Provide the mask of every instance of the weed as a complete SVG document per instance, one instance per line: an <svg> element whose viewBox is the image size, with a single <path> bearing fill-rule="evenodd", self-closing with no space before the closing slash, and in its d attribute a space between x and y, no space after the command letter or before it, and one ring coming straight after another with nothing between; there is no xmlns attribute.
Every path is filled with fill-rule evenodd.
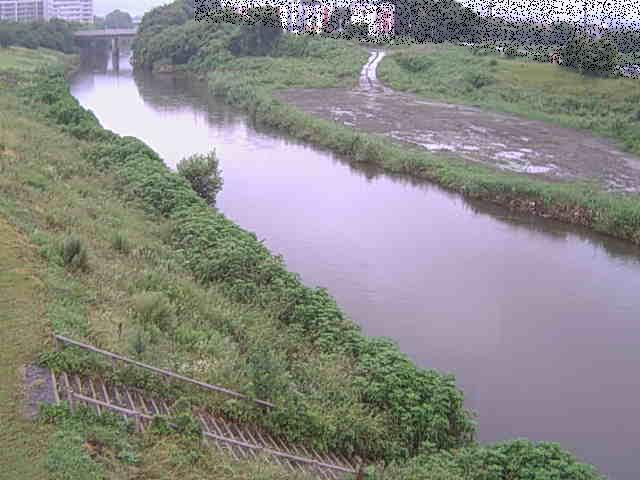
<svg viewBox="0 0 640 480"><path fill-rule="evenodd" d="M111 245L114 250L123 254L129 254L131 250L131 246L130 242L126 236L122 232L118 231L113 234L111 240Z"/></svg>
<svg viewBox="0 0 640 480"><path fill-rule="evenodd" d="M174 317L171 305L165 294L160 292L144 292L133 296L132 307L137 319L144 326L155 326L161 330L166 330L170 328Z"/></svg>
<svg viewBox="0 0 640 480"><path fill-rule="evenodd" d="M89 267L88 255L87 250L83 242L80 238L74 236L70 236L65 238L62 244L60 252L64 266L72 270L87 271Z"/></svg>

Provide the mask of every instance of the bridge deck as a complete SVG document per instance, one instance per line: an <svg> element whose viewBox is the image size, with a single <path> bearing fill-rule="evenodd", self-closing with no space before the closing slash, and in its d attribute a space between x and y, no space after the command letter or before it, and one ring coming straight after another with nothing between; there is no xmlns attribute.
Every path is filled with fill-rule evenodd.
<svg viewBox="0 0 640 480"><path fill-rule="evenodd" d="M135 37L137 33L137 29L104 29L102 30L83 30L75 32L74 35L77 38L97 39L102 38L118 38Z"/></svg>

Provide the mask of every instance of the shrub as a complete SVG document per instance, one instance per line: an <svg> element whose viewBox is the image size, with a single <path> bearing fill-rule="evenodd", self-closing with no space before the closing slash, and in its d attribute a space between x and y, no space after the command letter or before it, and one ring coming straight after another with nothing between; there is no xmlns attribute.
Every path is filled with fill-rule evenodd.
<svg viewBox="0 0 640 480"><path fill-rule="evenodd" d="M362 22L358 22L356 23L349 23L346 27L343 32L343 37L347 39L355 39L363 41L367 40L369 36L369 28L367 24Z"/></svg>
<svg viewBox="0 0 640 480"><path fill-rule="evenodd" d="M606 38L602 38L594 40L584 36L576 35L571 38L565 45L562 50L563 66L574 68L585 73L605 75L610 75L616 72L620 60L620 56L616 46L612 41Z"/></svg>
<svg viewBox="0 0 640 480"><path fill-rule="evenodd" d="M188 181L196 193L201 197L210 205L215 205L216 197L219 192L222 188L223 182L219 165L219 161L213 151L208 154L196 154L180 161L177 167L178 173Z"/></svg>
<svg viewBox="0 0 640 480"><path fill-rule="evenodd" d="M61 250L61 254L64 266L70 269L75 270L88 271L88 256L86 248L80 239L74 236L65 238Z"/></svg>
<svg viewBox="0 0 640 480"><path fill-rule="evenodd" d="M111 244L114 250L124 254L128 254L131 250L131 246L129 241L127 237L121 232L117 232L112 235Z"/></svg>

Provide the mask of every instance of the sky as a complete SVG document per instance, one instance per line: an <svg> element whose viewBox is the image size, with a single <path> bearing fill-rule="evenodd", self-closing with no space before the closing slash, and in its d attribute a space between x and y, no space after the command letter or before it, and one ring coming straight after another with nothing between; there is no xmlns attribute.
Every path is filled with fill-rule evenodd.
<svg viewBox="0 0 640 480"><path fill-rule="evenodd" d="M95 15L103 16L112 11L118 9L125 11L133 15L141 15L146 11L152 8L166 3L170 3L170 0L94 0L94 7Z"/></svg>
<svg viewBox="0 0 640 480"><path fill-rule="evenodd" d="M507 12L512 12L517 17L530 17L550 21L558 19L576 21L582 18L583 0L458 0L462 3L482 13L486 13L492 1L495 1L495 13L502 16L506 16ZM640 0L586 0L590 14L594 21L603 16L610 16L614 18L626 18L634 20L640 20ZM102 16L118 8L134 15L140 15L150 8L167 3L171 0L94 0L94 6L96 14Z"/></svg>

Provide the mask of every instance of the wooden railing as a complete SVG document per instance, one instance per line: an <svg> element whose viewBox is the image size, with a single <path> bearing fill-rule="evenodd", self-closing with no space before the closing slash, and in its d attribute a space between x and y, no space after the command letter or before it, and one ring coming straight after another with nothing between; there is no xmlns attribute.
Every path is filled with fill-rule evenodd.
<svg viewBox="0 0 640 480"><path fill-rule="evenodd" d="M54 334L56 346L59 350L60 345L71 345L87 351L95 353L109 358L113 361L117 361L135 366L163 376L167 378L175 379L183 382L195 385L205 390L211 391L235 398L245 401L254 403L262 408L270 409L275 407L275 405L266 401L252 398L248 396L223 387L202 382L164 369L159 368L107 351L98 348L66 337L61 335Z"/></svg>

